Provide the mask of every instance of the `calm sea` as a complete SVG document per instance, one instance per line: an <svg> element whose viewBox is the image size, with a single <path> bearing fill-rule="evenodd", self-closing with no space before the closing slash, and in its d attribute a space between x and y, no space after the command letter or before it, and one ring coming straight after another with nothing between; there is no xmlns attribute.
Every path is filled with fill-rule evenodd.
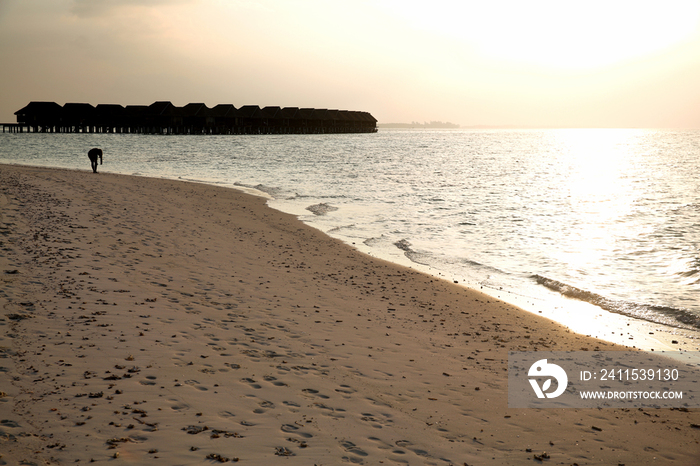
<svg viewBox="0 0 700 466"><path fill-rule="evenodd" d="M2 162L90 170L87 150L101 146L105 154L101 171L186 180L257 189L271 195L270 206L299 215L302 220L373 255L411 264L469 286L502 291L541 303L558 300L589 302L606 310L678 328L700 329L700 131L578 129L570 130L385 130L375 134L347 135L202 136L0 134L0 158Z"/></svg>

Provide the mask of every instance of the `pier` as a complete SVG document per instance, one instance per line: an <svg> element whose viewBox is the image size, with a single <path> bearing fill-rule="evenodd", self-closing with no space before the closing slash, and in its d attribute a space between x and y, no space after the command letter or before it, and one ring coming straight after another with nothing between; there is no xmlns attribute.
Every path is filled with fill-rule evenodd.
<svg viewBox="0 0 700 466"><path fill-rule="evenodd" d="M30 127L19 123L2 123L2 132L18 133L29 132Z"/></svg>
<svg viewBox="0 0 700 466"><path fill-rule="evenodd" d="M183 135L226 134L310 134L371 133L377 131L376 120L369 112L289 107L260 107L256 105L249 105L237 108L230 104L220 104L210 108L202 103L191 103L183 107L177 107L168 101L157 101L150 105L135 105L99 104L95 106L85 103L67 103L62 106L54 102L32 102L15 112L17 123L2 123L2 132L19 133L96 133Z"/></svg>

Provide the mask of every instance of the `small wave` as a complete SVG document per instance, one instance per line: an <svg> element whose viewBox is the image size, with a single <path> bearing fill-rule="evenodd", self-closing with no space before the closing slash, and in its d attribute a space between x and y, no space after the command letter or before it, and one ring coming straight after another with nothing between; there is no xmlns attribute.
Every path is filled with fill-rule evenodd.
<svg viewBox="0 0 700 466"><path fill-rule="evenodd" d="M497 269L489 267L472 260L463 258L451 258L436 256L430 253L416 251L411 247L411 243L406 239L402 239L392 243L399 249L403 251L405 256L410 260L415 263L439 269L445 269L446 265L448 269L453 265L458 265L460 269L466 267L472 269L478 269L484 271L494 271L500 274L505 273Z"/></svg>
<svg viewBox="0 0 700 466"><path fill-rule="evenodd" d="M696 285L700 284L700 259L695 259L688 262L686 269L675 274L680 277L683 282L688 285Z"/></svg>
<svg viewBox="0 0 700 466"><path fill-rule="evenodd" d="M379 236L381 237L374 237L365 239L363 242L366 246L375 246L380 244L384 241L386 241L386 237L383 235Z"/></svg>
<svg viewBox="0 0 700 466"><path fill-rule="evenodd" d="M180 176L178 176L177 179L184 181L195 183L208 184L222 184L217 182L212 182L191 178Z"/></svg>
<svg viewBox="0 0 700 466"><path fill-rule="evenodd" d="M693 270L692 271L682 272L677 274L681 279L684 284L693 286L700 285L700 270Z"/></svg>
<svg viewBox="0 0 700 466"><path fill-rule="evenodd" d="M356 224L351 224L349 225L343 225L335 227L330 229L327 233L333 233L338 232L343 230L352 229L356 227Z"/></svg>
<svg viewBox="0 0 700 466"><path fill-rule="evenodd" d="M417 252L412 249L409 241L405 239L401 239L393 243L397 248L403 251L405 256L410 260L415 263L427 266L430 266L430 255L426 254L422 254Z"/></svg>
<svg viewBox="0 0 700 466"><path fill-rule="evenodd" d="M314 214L319 216L324 215L330 212L337 211L339 207L332 206L326 203L320 203L306 207L306 209Z"/></svg>
<svg viewBox="0 0 700 466"><path fill-rule="evenodd" d="M285 199L288 200L306 199L311 198L318 198L318 195L310 194L301 194L296 192L292 195L290 195ZM344 194L326 194L321 197L329 199L345 199L349 197Z"/></svg>
<svg viewBox="0 0 700 466"><path fill-rule="evenodd" d="M393 243L398 248L406 252L413 252L410 247L410 241L409 243L406 239L402 239Z"/></svg>
<svg viewBox="0 0 700 466"><path fill-rule="evenodd" d="M683 328L700 329L700 316L683 309L663 306L650 305L610 299L596 293L578 288L568 284L536 274L531 276L537 283L568 298L590 303L607 311L653 322Z"/></svg>
<svg viewBox="0 0 700 466"><path fill-rule="evenodd" d="M264 185L263 184L253 185L245 184L240 182L236 182L232 184L235 186L252 189L265 193L274 198L279 198L281 193L282 193L282 189Z"/></svg>

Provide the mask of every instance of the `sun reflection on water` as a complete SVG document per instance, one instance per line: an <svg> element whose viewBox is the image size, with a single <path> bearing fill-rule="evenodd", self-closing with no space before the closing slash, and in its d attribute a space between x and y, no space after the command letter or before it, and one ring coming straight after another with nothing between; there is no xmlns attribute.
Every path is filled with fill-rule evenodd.
<svg viewBox="0 0 700 466"><path fill-rule="evenodd" d="M640 135L640 131L625 129L571 129L554 132L567 172L567 183L561 186L563 198L568 200L568 205L577 218L570 233L569 247L561 251L561 259L569 263L574 270L590 270L588 266L599 261L600 257L619 247L618 243L630 235L642 233L629 230L626 218L633 213L635 204L640 194L636 188L631 175L635 170L635 158L640 155L629 149Z"/></svg>

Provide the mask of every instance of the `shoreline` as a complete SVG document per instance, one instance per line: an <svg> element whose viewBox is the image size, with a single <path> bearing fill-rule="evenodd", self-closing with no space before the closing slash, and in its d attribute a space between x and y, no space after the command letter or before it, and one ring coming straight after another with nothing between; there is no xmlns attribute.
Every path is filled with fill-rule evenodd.
<svg viewBox="0 0 700 466"><path fill-rule="evenodd" d="M458 285L471 290L477 290L493 298L504 301L535 315L541 316L565 326L574 332L611 343L645 351L700 351L700 331L660 323L606 310L593 304L559 295L550 299L515 293L509 290L493 288L463 279ZM457 283L454 278L449 278L441 270L413 261L400 251L383 251L374 249L323 229L315 222L298 219L303 223L326 235L336 239L366 255L412 269L450 283ZM309 210L298 206L292 207L287 203L253 187L235 184L229 185L179 177L171 177L166 179L205 184L237 190L241 192L266 199L267 206L274 210L297 217L308 216Z"/></svg>
<svg viewBox="0 0 700 466"><path fill-rule="evenodd" d="M324 230L317 223L301 221L329 236L336 238L353 248L369 256L388 261L432 276L438 279L456 283L468 289L475 290L518 307L528 312L564 325L574 332L634 349L640 349L646 351L700 351L700 332L637 318L603 309L593 304L561 296L544 298L545 293L538 297L515 293L509 290L489 287L463 279L455 281L458 277L449 277L441 270L413 261L398 249L396 251L378 250ZM294 215L307 215L308 213L299 208L293 209L283 202L275 204L276 199L261 191L240 187L243 191L266 198L270 207L278 211Z"/></svg>
<svg viewBox="0 0 700 466"><path fill-rule="evenodd" d="M275 461L280 455L294 464L327 463L523 464L545 450L556 463L692 464L700 456L699 431L690 426L696 411L662 410L631 410L520 410L507 408L507 351L627 349L573 333L565 327L484 294L363 253L265 204L265 200L228 188L172 180L0 164L4 250L2 258L15 273L2 275L9 291L2 297L4 309L17 308L18 319L0 315L4 341L11 341L13 354L1 361L11 383L1 404L3 424L2 460L34 458L47 462L108 461L116 457L126 463L201 464L209 454L248 462Z"/></svg>
<svg viewBox="0 0 700 466"><path fill-rule="evenodd" d="M309 217L304 203L287 202L287 197L295 198L295 189L278 180L270 182L271 186L257 186L264 190L270 190L277 198L267 203L274 208L289 213L307 215L302 221L349 244L357 240L357 248L375 257L383 258L451 281L456 280L471 288L479 289L515 305L565 324L575 331L633 347L649 350L700 349L700 330L683 330L683 325L676 326L672 317L654 315L654 311L649 313L651 322L643 320L644 315L636 316L637 311L631 313L629 318L621 319L615 312L602 311L596 306L563 297L531 282L529 278L516 273L502 272L506 275L501 280L496 272L496 281L486 283L496 284L492 290L481 288L482 277L448 266L439 270L432 270L408 261L397 260L396 251L403 257L403 250L390 251L391 245L375 246L363 248L362 240L374 240L377 235L383 237L382 231L369 229L360 233L368 238L343 237L345 233L352 235L349 231L341 231L348 224L342 218L352 219L354 206L344 203L341 212L330 212L325 216ZM234 188L249 192L265 177L255 176L218 176L216 172L187 169L189 176L180 176L160 166L155 171L134 161L133 148L126 152L130 154L129 163L110 166L114 169L121 166L120 172L128 175L151 176L158 178L177 179ZM568 319L559 312L570 308L588 315L583 324L595 320L600 323L617 322L615 329L599 325L590 328L586 325L579 326L575 319ZM641 308L654 308L653 303L645 298L644 294L637 293L637 298L630 297L627 303L620 301L615 307L629 305L634 308L638 302ZM83 169L85 164L72 157L49 157L56 163L70 169ZM118 143L110 136L101 141L108 145L133 146L136 139L127 142L120 138ZM672 299L667 302L657 302L658 305L676 306L682 314L682 305ZM584 286L583 292L601 293L605 297L614 296L603 291L589 290ZM601 271L606 274L613 273L606 281L615 284L613 271ZM76 137L86 144L95 144L88 138ZM6 153L24 153L18 147ZM8 157L16 163L23 164L18 158ZM340 227L340 231L333 231L332 225ZM692 303L692 296L688 296L686 303ZM338 219L329 223L323 218ZM662 293L669 297L669 289ZM488 269L489 260L483 260ZM539 273L539 269L533 269L533 274ZM438 251L442 245L435 243ZM324 198L313 202L325 202ZM498 272L499 264L493 264ZM33 160L40 163L41 157ZM551 278L558 279L555 273ZM650 289L647 294L655 292ZM302 189L301 197L305 197Z"/></svg>

